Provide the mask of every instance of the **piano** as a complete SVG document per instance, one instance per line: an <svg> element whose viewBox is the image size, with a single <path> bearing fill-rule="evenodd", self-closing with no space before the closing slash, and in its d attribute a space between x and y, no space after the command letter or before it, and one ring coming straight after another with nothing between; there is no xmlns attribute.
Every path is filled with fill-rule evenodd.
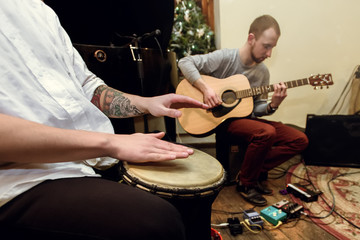
<svg viewBox="0 0 360 240"><path fill-rule="evenodd" d="M44 0L57 14L63 27L68 33L75 47L83 58L89 69L102 79L111 87L129 93L148 97L175 92L174 80L171 79L171 71L177 70L175 53L167 52L167 48L171 37L174 15L174 0L158 0L154 1L142 0L133 1L123 0L103 0L99 1L91 0ZM115 133L131 134L135 132L134 118L127 119L110 119L114 127ZM171 141L176 141L175 119L164 117L167 135ZM144 131L147 132L147 117L144 115Z"/></svg>

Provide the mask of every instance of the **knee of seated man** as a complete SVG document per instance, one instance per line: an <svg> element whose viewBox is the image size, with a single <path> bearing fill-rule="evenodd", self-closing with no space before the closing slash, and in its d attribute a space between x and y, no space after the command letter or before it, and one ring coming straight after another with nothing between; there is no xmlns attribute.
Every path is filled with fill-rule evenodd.
<svg viewBox="0 0 360 240"><path fill-rule="evenodd" d="M269 125L265 125L263 128L256 133L255 132L255 136L259 139L263 140L264 141L270 141L276 137L276 130L273 126Z"/></svg>
<svg viewBox="0 0 360 240"><path fill-rule="evenodd" d="M301 135L303 136L299 136L295 142L296 145L299 150L300 151L304 151L307 147L309 143L309 141L306 135L304 134Z"/></svg>

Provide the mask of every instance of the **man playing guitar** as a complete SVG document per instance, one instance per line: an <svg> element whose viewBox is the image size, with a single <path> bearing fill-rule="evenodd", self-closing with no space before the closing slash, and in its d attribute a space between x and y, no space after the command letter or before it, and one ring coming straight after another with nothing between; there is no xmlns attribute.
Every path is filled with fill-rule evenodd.
<svg viewBox="0 0 360 240"><path fill-rule="evenodd" d="M262 116L273 114L287 95L287 88L284 83L274 84L274 92L270 102L267 101L267 94L260 95L254 97L254 105L252 113L246 117L229 119L219 125L217 131L225 131L229 138L240 143L245 141L248 145L237 181L237 190L246 201L258 206L263 206L267 204L267 200L262 196L272 194L272 190L267 187L266 182L269 170L288 160L295 155L300 153L308 146L308 139L304 133L281 123L258 118ZM214 90L204 80L200 75L207 75L221 80L237 74L244 74L248 79L251 87L256 87L268 85L270 76L269 71L263 62L266 58L271 57L272 50L276 45L281 32L276 20L267 14L255 19L250 27L247 41L240 49L221 49L208 54L190 56L182 58L178 65L187 80L203 94L203 101L212 108L220 105L223 101Z"/></svg>

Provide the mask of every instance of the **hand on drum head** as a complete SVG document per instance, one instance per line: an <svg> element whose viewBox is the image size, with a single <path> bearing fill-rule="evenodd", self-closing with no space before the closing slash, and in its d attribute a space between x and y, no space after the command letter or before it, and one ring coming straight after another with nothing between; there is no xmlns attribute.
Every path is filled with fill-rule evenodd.
<svg viewBox="0 0 360 240"><path fill-rule="evenodd" d="M186 147L182 145L176 144L162 140L165 134L163 131L158 133L153 133L147 134L137 133L130 135L113 135L113 138L110 139L112 148L112 152L111 157L129 162L156 162L169 160L173 160L179 158L186 158L193 153L193 149Z"/></svg>

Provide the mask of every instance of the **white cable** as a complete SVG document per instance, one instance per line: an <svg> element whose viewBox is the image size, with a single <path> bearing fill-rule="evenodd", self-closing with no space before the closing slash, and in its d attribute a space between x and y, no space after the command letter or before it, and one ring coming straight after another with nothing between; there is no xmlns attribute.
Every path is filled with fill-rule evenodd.
<svg viewBox="0 0 360 240"><path fill-rule="evenodd" d="M225 227L229 226L229 223L221 223L219 224L211 224L211 226L216 227Z"/></svg>

